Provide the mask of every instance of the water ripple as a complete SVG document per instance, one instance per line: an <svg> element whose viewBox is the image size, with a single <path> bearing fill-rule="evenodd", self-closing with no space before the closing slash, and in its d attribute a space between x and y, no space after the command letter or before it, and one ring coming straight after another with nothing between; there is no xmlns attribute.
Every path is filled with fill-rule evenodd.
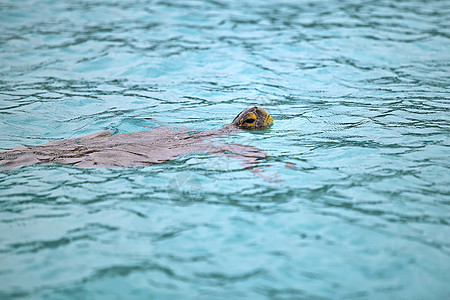
<svg viewBox="0 0 450 300"><path fill-rule="evenodd" d="M448 294L449 245L449 106L450 58L448 52L450 6L444 1L277 1L264 3L253 1L150 1L144 0L100 1L3 1L0 5L0 149L84 136L106 129L119 133L141 131L156 125L186 126L198 130L218 128L232 121L237 112L255 104L268 110L276 120L273 127L263 134L243 132L222 138L216 142L255 146L269 155L256 166L245 169L239 160L195 152L160 165L118 169L86 169L57 165L34 165L0 172L0 298L91 298L97 295L145 298L288 298L326 299L343 298L445 298ZM185 181L173 180L184 175Z"/></svg>

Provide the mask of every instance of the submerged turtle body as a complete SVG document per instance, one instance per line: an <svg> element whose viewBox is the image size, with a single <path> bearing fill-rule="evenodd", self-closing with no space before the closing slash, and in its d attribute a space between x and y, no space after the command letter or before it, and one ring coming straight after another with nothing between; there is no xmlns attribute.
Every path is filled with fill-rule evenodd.
<svg viewBox="0 0 450 300"><path fill-rule="evenodd" d="M4 169L10 169L23 165L56 163L74 165L80 167L130 167L161 163L188 154L198 152L207 152L215 155L233 157L243 161L244 166L251 166L259 159L266 157L267 155L254 147L245 145L204 143L205 141L231 133L240 129L253 130L264 130L272 125L273 119L264 109L253 107L242 112L234 119L232 123L224 126L220 129L191 133L186 129L162 126L153 130L122 134L112 134L108 131L103 131L83 137L47 143L42 145L32 146L22 146L0 152L0 167Z"/></svg>

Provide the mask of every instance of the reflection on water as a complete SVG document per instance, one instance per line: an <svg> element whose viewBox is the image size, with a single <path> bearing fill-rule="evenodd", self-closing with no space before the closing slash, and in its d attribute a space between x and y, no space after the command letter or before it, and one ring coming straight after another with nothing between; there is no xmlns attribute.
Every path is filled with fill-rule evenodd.
<svg viewBox="0 0 450 300"><path fill-rule="evenodd" d="M332 299L370 298L445 299L450 293L448 283L450 262L449 225L449 74L450 69L448 17L450 8L445 1L270 1L127 1L3 1L0 5L0 145L2 149L79 137L103 130L126 133L146 130L157 123L211 131L231 122L237 112L257 104L274 116L274 127L263 133L243 132L219 138L214 142L255 147L268 154L250 171L243 168L240 161L198 151L158 165L113 169L90 169L61 165L33 165L0 172L0 298L146 298L283 298Z"/></svg>

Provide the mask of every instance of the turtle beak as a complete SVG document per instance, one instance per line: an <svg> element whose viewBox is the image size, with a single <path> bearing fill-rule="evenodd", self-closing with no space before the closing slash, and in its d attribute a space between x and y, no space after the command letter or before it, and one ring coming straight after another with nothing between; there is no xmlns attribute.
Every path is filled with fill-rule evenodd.
<svg viewBox="0 0 450 300"><path fill-rule="evenodd" d="M268 129L273 123L273 119L268 112L263 109L259 109L262 115L262 120L261 129Z"/></svg>
<svg viewBox="0 0 450 300"><path fill-rule="evenodd" d="M264 128L266 128L270 127L273 123L273 119L267 112L267 115L263 124Z"/></svg>

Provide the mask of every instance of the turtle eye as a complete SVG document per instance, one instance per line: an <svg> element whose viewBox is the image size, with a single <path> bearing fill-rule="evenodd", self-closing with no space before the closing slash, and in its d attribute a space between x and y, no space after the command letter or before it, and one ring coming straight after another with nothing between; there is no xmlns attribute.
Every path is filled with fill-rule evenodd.
<svg viewBox="0 0 450 300"><path fill-rule="evenodd" d="M251 124L255 122L255 119L250 118L248 119L247 119L243 122L246 124Z"/></svg>

